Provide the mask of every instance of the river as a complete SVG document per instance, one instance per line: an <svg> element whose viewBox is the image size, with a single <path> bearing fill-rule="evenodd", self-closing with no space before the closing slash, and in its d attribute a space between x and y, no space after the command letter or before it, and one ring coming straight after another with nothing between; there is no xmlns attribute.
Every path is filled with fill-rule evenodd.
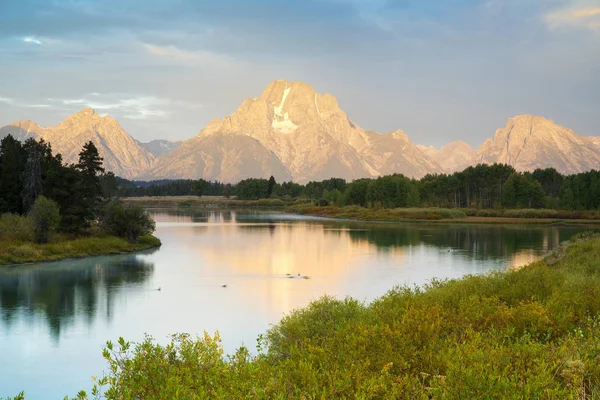
<svg viewBox="0 0 600 400"><path fill-rule="evenodd" d="M107 367L100 353L106 340L115 340L120 336L136 342L148 334L165 344L170 334L181 332L196 334L219 331L226 351L230 352L243 344L254 350L257 337L286 313L326 294L340 298L351 296L368 302L384 294L395 285L421 285L435 278L454 278L522 265L541 256L575 234L591 228L566 226L413 224L365 223L327 220L277 213L246 211L190 211L159 210L151 212L157 223L156 234L164 243L160 249L129 255L109 256L0 268L0 398L26 390L27 399L58 399L92 387L91 375L101 376ZM291 279L299 274L311 279Z"/></svg>

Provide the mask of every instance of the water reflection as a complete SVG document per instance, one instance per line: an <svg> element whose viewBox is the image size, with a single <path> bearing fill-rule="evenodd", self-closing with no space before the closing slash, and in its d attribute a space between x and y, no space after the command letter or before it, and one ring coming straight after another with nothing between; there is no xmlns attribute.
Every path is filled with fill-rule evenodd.
<svg viewBox="0 0 600 400"><path fill-rule="evenodd" d="M76 318L85 318L88 322L93 320L99 310L103 310L105 319L110 319L114 311L114 298L123 287L143 284L151 275L155 266L134 255L98 257L82 260L71 260L52 263L18 267L0 267L0 315L4 326L8 331L18 316L24 316L28 319L38 319L42 316L46 321L53 339L57 342L65 326L73 324ZM153 250L144 253L151 254Z"/></svg>
<svg viewBox="0 0 600 400"><path fill-rule="evenodd" d="M369 301L382 295L395 285L423 284L434 278L453 278L498 269L539 256L585 228L574 227L426 224L401 224L341 222L286 214L230 210L226 211L158 210L153 212L162 246L158 251L145 254L93 258L19 267L0 268L0 354L12 363L0 363L0 397L26 390L28 399L60 398L89 386L90 376L101 373L106 366L100 352L104 342L122 336L130 340L140 340L146 332L164 344L169 334L179 332L196 333L220 331L225 351L231 352L244 343L252 349L257 337L286 313L326 294L341 298L348 296ZM312 279L289 279L286 274L299 274Z"/></svg>

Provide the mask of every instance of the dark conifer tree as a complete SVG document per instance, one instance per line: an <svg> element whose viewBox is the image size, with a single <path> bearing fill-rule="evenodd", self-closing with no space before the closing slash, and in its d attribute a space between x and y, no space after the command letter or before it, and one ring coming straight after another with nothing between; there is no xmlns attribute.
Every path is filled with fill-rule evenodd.
<svg viewBox="0 0 600 400"><path fill-rule="evenodd" d="M15 139L12 135L7 135L0 143L0 212L22 213L23 209L23 203L21 199L21 193L23 189L21 174L23 170L26 158L26 155L20 142Z"/></svg>
<svg viewBox="0 0 600 400"><path fill-rule="evenodd" d="M22 174L23 189L21 194L23 205L23 212L27 214L39 195L41 194L43 189L42 174L42 165L44 149L44 145L31 138L25 142L24 146L23 146L27 155L27 159L24 170Z"/></svg>

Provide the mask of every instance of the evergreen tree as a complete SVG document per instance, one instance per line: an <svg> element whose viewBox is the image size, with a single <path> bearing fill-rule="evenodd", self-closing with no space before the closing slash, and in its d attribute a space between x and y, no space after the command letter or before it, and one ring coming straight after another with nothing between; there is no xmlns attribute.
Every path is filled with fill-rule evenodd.
<svg viewBox="0 0 600 400"><path fill-rule="evenodd" d="M100 178L101 193L103 197L110 201L113 197L117 196L118 191L117 178L113 172L108 172L101 175Z"/></svg>
<svg viewBox="0 0 600 400"><path fill-rule="evenodd" d="M273 192L273 190L276 184L276 180L275 180L274 176L270 176L268 183L267 193L267 197L270 198Z"/></svg>
<svg viewBox="0 0 600 400"><path fill-rule="evenodd" d="M0 143L0 213L7 212L21 214L23 209L23 203L21 199L22 185L21 173L24 167L26 155L20 142L15 139L12 135L7 135Z"/></svg>
<svg viewBox="0 0 600 400"><path fill-rule="evenodd" d="M102 167L103 159L99 156L99 152L93 142L89 141L84 146L82 150L79 154L79 162L75 167L80 174L79 187L83 196L84 209L80 209L83 215L79 217L83 217L86 223L93 219L99 213L99 209L102 193L102 189L100 179L100 174L104 173L104 168Z"/></svg>
<svg viewBox="0 0 600 400"><path fill-rule="evenodd" d="M25 144L24 147L27 154L27 159L24 170L22 174L23 189L21 194L23 205L23 212L26 213L28 212L38 196L42 193L43 188L42 175L42 161L44 150L43 143L39 143L32 139L28 139Z"/></svg>

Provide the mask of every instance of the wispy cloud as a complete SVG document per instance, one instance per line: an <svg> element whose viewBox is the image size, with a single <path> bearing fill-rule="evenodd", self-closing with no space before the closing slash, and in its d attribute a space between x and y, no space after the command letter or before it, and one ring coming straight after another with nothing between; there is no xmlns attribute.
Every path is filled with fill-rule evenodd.
<svg viewBox="0 0 600 400"><path fill-rule="evenodd" d="M60 102L66 106L90 107L98 111L104 111L108 113L113 113L117 112L126 118L133 119L145 119L155 117L164 117L171 114L161 108L170 102L151 96L146 96L123 98L116 98L112 95L107 96L103 96L99 93L90 93L93 99L80 98L74 99L64 99Z"/></svg>
<svg viewBox="0 0 600 400"><path fill-rule="evenodd" d="M146 119L167 117L172 114L172 109L183 108L191 109L203 107L198 104L191 104L165 98L161 98L154 96L129 96L122 94L116 94L112 93L104 94L93 92L89 94L92 98L77 98L73 99L51 100L69 107L90 107L97 111L121 115L125 118L139 120Z"/></svg>
<svg viewBox="0 0 600 400"><path fill-rule="evenodd" d="M23 42L31 44L39 45L43 45L43 42L39 39L35 37L31 36L27 36L22 38Z"/></svg>
<svg viewBox="0 0 600 400"><path fill-rule="evenodd" d="M153 56L163 58L164 60L173 61L180 64L189 64L212 67L225 68L229 68L234 66L239 63L226 55L204 50L185 50L172 45L161 46L145 43L142 45L144 50L149 54Z"/></svg>
<svg viewBox="0 0 600 400"><path fill-rule="evenodd" d="M583 28L595 30L600 27L600 4L599 6L577 7L570 7L554 11L549 13L544 16L544 19L550 28L555 29L568 27L575 28Z"/></svg>
<svg viewBox="0 0 600 400"><path fill-rule="evenodd" d="M9 98L1 97L0 95L0 103L10 104L14 104L14 100Z"/></svg>

